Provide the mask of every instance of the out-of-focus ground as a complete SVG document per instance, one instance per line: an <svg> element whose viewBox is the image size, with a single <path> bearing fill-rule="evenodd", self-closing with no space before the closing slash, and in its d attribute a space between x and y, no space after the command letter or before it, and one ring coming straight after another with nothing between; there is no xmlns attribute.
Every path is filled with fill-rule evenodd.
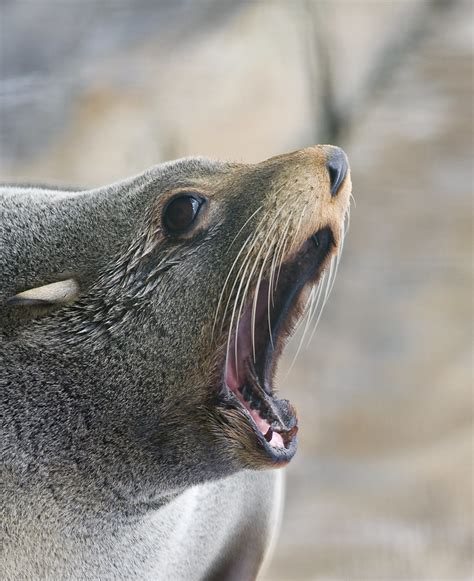
<svg viewBox="0 0 474 581"><path fill-rule="evenodd" d="M290 345L281 373L280 388L297 406L300 413L300 450L287 471L287 500L280 540L265 580L286 581L336 579L452 580L473 578L472 205L473 173L473 4L469 1L343 1L177 2L129 0L75 3L40 0L3 3L0 25L0 178L96 185L119 179L166 159L197 154L251 162L316 142L334 141L346 149L352 163L355 205L338 278L314 339L284 380L298 338Z"/></svg>

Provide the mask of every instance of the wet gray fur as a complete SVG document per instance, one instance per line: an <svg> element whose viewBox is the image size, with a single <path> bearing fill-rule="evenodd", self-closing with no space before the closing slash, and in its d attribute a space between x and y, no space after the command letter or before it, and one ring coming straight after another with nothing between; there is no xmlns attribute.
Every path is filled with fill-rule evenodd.
<svg viewBox="0 0 474 581"><path fill-rule="evenodd" d="M253 207L247 203L239 211L240 185L236 180L233 207L220 205L208 234L196 241L173 245L155 244L153 207L170 188L198 186L211 180L217 185L228 176L230 165L194 158L160 165L134 178L104 188L74 192L31 187L5 187L0 190L0 380L2 416L2 468L4 475L4 549L1 566L3 579L133 579L174 580L248 578L254 576L275 528L280 487L277 471L247 471L211 436L206 417L214 395L201 380L202 353L208 348L201 330L212 315L231 254L224 258L223 251ZM8 307L7 300L16 293L73 276L80 286L80 296L74 304L54 308Z"/></svg>

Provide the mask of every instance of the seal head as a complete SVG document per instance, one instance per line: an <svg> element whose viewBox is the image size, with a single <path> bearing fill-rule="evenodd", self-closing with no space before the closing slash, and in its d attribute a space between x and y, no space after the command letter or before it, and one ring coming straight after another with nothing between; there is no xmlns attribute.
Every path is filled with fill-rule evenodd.
<svg viewBox="0 0 474 581"><path fill-rule="evenodd" d="M0 296L4 303L0 323L9 414L22 429L12 435L15 461L33 457L35 464L54 460L56 471L73 461L80 470L92 470L134 496L143 490L166 492L246 469L284 466L296 452L297 416L289 401L277 398L273 383L280 353L309 301L311 310L329 287L323 287L323 274L333 267L340 253L351 188L347 158L340 148L329 146L315 146L252 165L215 162L196 158L160 165L140 176L106 188L73 193L6 188L1 198L7 226L1 239L2 269L6 274ZM41 446L32 446L31 433Z"/></svg>

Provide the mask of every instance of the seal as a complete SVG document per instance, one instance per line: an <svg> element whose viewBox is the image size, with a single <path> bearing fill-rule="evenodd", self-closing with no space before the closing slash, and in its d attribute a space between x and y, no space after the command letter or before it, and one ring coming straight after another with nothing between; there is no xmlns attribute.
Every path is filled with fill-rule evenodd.
<svg viewBox="0 0 474 581"><path fill-rule="evenodd" d="M282 495L281 471L267 470L285 466L296 453L298 431L296 412L289 402L276 396L273 382L282 348L305 312L312 317L329 293L342 245L351 189L350 173L345 153L335 146L314 146L251 165L189 158L159 165L138 176L101 188L83 191L7 186L0 189L0 380L3 418L2 459L5 485L3 579L145 579L177 581L195 579L255 579L277 529Z"/></svg>

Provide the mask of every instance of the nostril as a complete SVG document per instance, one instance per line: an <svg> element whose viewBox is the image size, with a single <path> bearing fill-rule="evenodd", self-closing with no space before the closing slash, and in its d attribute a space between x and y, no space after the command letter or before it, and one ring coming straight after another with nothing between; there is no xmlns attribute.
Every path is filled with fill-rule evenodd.
<svg viewBox="0 0 474 581"><path fill-rule="evenodd" d="M330 159L327 161L326 165L329 174L331 186L331 196L335 197L346 176L348 168L347 158L343 150L338 147L331 155Z"/></svg>

